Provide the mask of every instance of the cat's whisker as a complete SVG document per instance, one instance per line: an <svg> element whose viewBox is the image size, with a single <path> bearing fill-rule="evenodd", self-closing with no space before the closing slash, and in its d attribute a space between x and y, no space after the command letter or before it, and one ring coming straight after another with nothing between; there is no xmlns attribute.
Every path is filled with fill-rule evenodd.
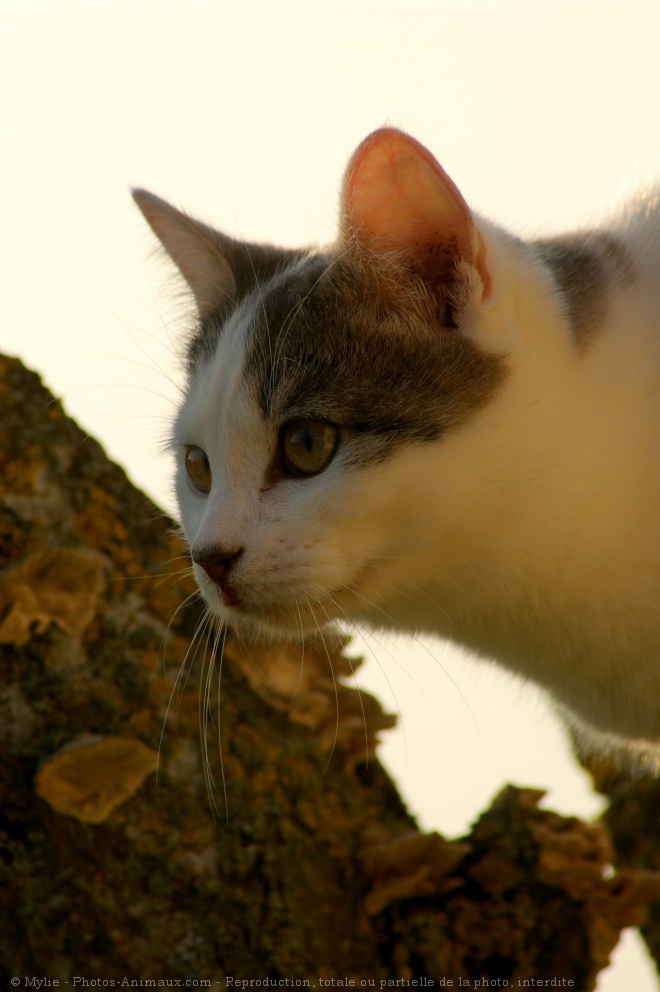
<svg viewBox="0 0 660 992"><path fill-rule="evenodd" d="M192 563L189 552L185 553L179 554L165 560L160 563L161 567L162 568L168 565L178 562L185 562L188 568L192 573Z"/></svg>
<svg viewBox="0 0 660 992"><path fill-rule="evenodd" d="M221 694L222 654L226 637L227 625L213 623L208 626L207 645L211 642L206 682L205 701L206 723L204 729L204 751L206 763L209 794L219 794L212 771L208 750L208 728L209 718L216 731L222 788L222 793L224 804L226 821L229 822L229 815L227 789L222 750L221 723ZM211 694L214 675L217 671L216 719L214 720L211 705ZM214 799L214 809L220 814L217 803ZM216 663L219 656L219 664Z"/></svg>
<svg viewBox="0 0 660 992"><path fill-rule="evenodd" d="M142 345L135 332L153 339L154 335L149 333L140 325L133 321L129 321L124 314L118 311L115 307L107 308L78 300L71 300L76 306L109 316L119 323L133 342L142 352L148 361L140 364L134 359L115 354L105 356L99 355L94 357L105 358L113 362L123 362L159 375L176 391L177 395L181 398L182 392L180 384L167 372L160 365L149 350ZM158 316L164 329L167 334L172 351L176 354L178 349L166 323L154 299L154 310L147 308L151 313ZM142 299L132 293L127 294L134 300L143 303ZM162 398L169 398L162 394ZM120 384L125 387L126 383Z"/></svg>
<svg viewBox="0 0 660 992"><path fill-rule="evenodd" d="M204 773L207 786L207 791L214 816L221 813L216 800L218 792L212 770L208 748L209 716L213 724L213 711L211 705L211 696L217 655L220 645L220 638L223 637L222 644L224 649L227 625L223 623L219 628L211 614L207 614L206 640L201 677L199 708L200 714L200 737L202 749ZM228 800L220 731L220 683L222 664L222 654L218 671L218 688L217 707L218 723L217 730L225 816L228 822L229 817ZM210 646L210 655L207 662L207 652Z"/></svg>
<svg viewBox="0 0 660 992"><path fill-rule="evenodd" d="M142 298L133 293L128 293L131 298L143 306L151 316L155 316L160 324L160 328L165 334L172 355L176 356L179 365L183 365L185 346L179 337L171 333L171 321L167 319L163 311L158 298L155 294L151 293L151 305L147 305ZM180 382L178 382L162 369L158 363L154 363L156 368L175 389L178 395L183 396L183 391ZM121 320L124 325L130 327L151 339L155 339L157 332L152 333L146 332L142 326L132 323L126 324L122 314ZM150 362L154 362L153 355L144 347L143 351Z"/></svg>
<svg viewBox="0 0 660 992"><path fill-rule="evenodd" d="M326 655L330 672L333 680L335 699L335 731L332 744L324 769L324 774L328 770L337 745L339 734L339 722L340 718L339 695L336 676L334 670L329 649L325 640L322 626L316 621L317 630ZM311 607L309 600L307 600L307 607Z"/></svg>
<svg viewBox="0 0 660 992"><path fill-rule="evenodd" d="M288 707L288 712L290 712L298 695L302 680L304 664L305 651L304 628L299 604L296 599L294 604L297 612L298 619L300 630L300 636L301 654L298 675L298 680L292 697Z"/></svg>
<svg viewBox="0 0 660 992"><path fill-rule="evenodd" d="M216 703L217 711L218 741L218 748L220 767L223 789L223 793L226 815L226 822L229 823L229 810L227 786L222 748L221 727L221 704L222 672L224 660L224 652L228 630L227 624L223 624L221 628L217 632L217 639L215 645L215 649L218 655L217 699ZM219 643L220 633L222 636L222 644Z"/></svg>
<svg viewBox="0 0 660 992"><path fill-rule="evenodd" d="M418 646L422 648L426 653L442 671L459 695L468 712L473 723L483 742L483 736L477 720L470 706L468 701L457 683L440 660L433 653L424 642L409 630L403 628L401 624L379 606L353 590L354 595L361 599L371 608L382 614L390 623L405 632L406 636L410 636Z"/></svg>
<svg viewBox="0 0 660 992"><path fill-rule="evenodd" d="M156 574L152 573L133 575L112 576L110 581L116 583L122 583L153 581L155 587L160 586L169 579L176 580L187 574L192 574L192 570L188 567L176 571L164 573L160 572Z"/></svg>
<svg viewBox="0 0 660 992"><path fill-rule="evenodd" d="M185 609L187 605L195 600L204 601L199 589L196 589L186 597L177 607L171 617L163 634L161 643L164 651L165 642L175 620L180 612ZM198 629L204 618L204 615L197 623L195 631L193 635L193 641ZM181 667L185 667L188 656L187 652ZM206 615L206 608L203 614ZM164 654L163 656L163 666L164 664Z"/></svg>
<svg viewBox="0 0 660 992"><path fill-rule="evenodd" d="M159 762L166 727L172 705L178 691L180 701L190 674L188 663L192 651L192 660L194 660L200 634L207 619L207 614L205 610L198 620L189 645L179 669L169 697L161 728L158 749ZM188 603L196 599L201 599L201 595L197 589L187 597L175 610L163 634L161 645L163 670L165 667L165 643L173 623L180 611L184 609Z"/></svg>
<svg viewBox="0 0 660 992"><path fill-rule="evenodd" d="M96 383L79 387L78 393L87 390L92 390L97 391L101 388L129 390L153 396L160 400L163 400L174 410L178 409L178 405L177 401L168 396L160 390L153 386L143 383L132 383L113 381L108 380L100 384ZM160 420L162 425L162 414L142 414L115 419L112 423L118 423L126 421L148 419Z"/></svg>
<svg viewBox="0 0 660 992"><path fill-rule="evenodd" d="M375 643L381 652L385 653L422 694L426 695L425 690L408 669L397 657L394 653L387 648L381 638L387 635L385 631L379 631L380 638L374 630L370 629L367 625L352 617L333 599L329 598L337 606L339 622L367 640ZM395 702L400 719L403 724L403 716L399 708L393 686L390 681L386 669L382 664L375 650L373 656L382 672Z"/></svg>
<svg viewBox="0 0 660 992"><path fill-rule="evenodd" d="M90 390L98 391L99 388L118 389L145 392L165 401L175 411L181 401L180 390L179 388L177 400L151 384L143 382L133 382L106 380L100 383L96 382L83 384L77 387L77 393L83 393ZM104 360L109 363L120 362L134 369L142 369L161 376L170 384L172 380L167 374L156 367L126 357L109 354L100 354L93 356L99 361Z"/></svg>
<svg viewBox="0 0 660 992"><path fill-rule="evenodd" d="M454 627L455 621L449 613L427 590L414 585L407 588L398 583L396 591L398 596L412 602L420 598L424 599L437 610L440 614L444 615L450 627ZM379 564L372 560L364 562L362 556L357 555L354 560L360 561L364 570L377 571L385 575L394 575L398 580L401 574L395 568ZM331 558L318 559L315 563L317 567L333 567L351 560L351 556L347 555L340 558L329 559ZM407 556L393 557L394 561L404 560L411 561ZM306 587L302 583L299 588L306 591ZM350 590L354 592L353 586L349 585ZM380 560L380 556L376 556L376 560Z"/></svg>
<svg viewBox="0 0 660 992"><path fill-rule="evenodd" d="M351 674L357 692L362 715L365 739L365 766L368 767L369 761L369 748L368 727L364 705L356 671L353 666L349 655L345 655L351 670ZM378 661L379 666L382 670L395 702L399 719L399 723L402 729L404 740L404 745L407 755L407 741L404 723L402 714L392 686L379 660ZM331 623L331 618L325 609L321 606L327 618L329 623ZM348 623L351 627L359 627L356 623L349 620ZM333 605L337 606L336 602L330 598Z"/></svg>
<svg viewBox="0 0 660 992"><path fill-rule="evenodd" d="M164 589L168 590L175 586L177 586L182 579L188 577L195 577L189 566L178 571L159 576L156 581L156 576L145 576L139 577L143 580L148 579L154 580L154 589ZM123 581L130 581L138 577L128 577Z"/></svg>

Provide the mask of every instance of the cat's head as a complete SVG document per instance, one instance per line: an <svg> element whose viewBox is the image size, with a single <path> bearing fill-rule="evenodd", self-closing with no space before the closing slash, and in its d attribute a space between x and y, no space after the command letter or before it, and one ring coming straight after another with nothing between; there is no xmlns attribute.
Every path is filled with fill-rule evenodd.
<svg viewBox="0 0 660 992"><path fill-rule="evenodd" d="M199 586L211 610L233 625L297 637L339 618L367 617L385 625L397 602L416 593L436 566L429 546L455 525L456 504L468 498L454 439L468 430L503 383L507 368L496 347L482 341L494 286L484 239L460 193L428 151L402 132L384 128L364 140L349 163L341 196L341 222L337 243L326 251L292 251L235 241L184 215L150 193L135 191L136 202L191 289L200 319L189 342L186 396L171 431L181 523L188 541Z"/></svg>

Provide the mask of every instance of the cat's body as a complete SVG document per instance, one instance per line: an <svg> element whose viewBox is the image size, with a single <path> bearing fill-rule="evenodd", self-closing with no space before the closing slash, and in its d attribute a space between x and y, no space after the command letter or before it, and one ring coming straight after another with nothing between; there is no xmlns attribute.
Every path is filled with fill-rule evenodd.
<svg viewBox="0 0 660 992"><path fill-rule="evenodd" d="M326 252L286 252L232 241L191 220L149 194L136 193L140 207L193 290L201 320L190 344L188 389L173 431L181 518L202 593L212 611L235 626L248 625L264 633L298 638L336 619L356 620L373 627L433 634L448 638L546 688L576 724L588 724L598 734L660 744L660 216L657 195L642 197L603 230L532 243L521 242L470 213L459 192L426 150L400 132L385 128L364 141L349 164L342 197L338 243Z"/></svg>

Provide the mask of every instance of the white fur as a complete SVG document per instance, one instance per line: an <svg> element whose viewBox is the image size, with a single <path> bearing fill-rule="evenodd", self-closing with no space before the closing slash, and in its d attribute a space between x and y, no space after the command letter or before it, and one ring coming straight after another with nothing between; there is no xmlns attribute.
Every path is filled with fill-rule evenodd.
<svg viewBox="0 0 660 992"><path fill-rule="evenodd" d="M194 493L179 466L177 487L184 530L192 548L215 544L246 549L231 575L243 598L239 608L223 608L215 583L196 565L198 582L211 610L234 625L246 624L276 635L300 637L333 619L356 618L372 626L431 633L455 641L544 686L561 705L603 734L659 742L660 732L660 224L641 207L616 225L634 262L637 275L630 287L619 291L597 333L583 353L577 349L550 273L518 244L478 220L494 285L486 304L472 300L462 329L484 350L507 354L511 374L492 401L459 430L436 442L403 447L397 454L360 472L343 470L341 449L326 471L312 478L286 480L266 493L259 492L277 437L267 430L241 373L249 308L238 309L226 328L213 360L201 368L175 426L176 443L202 446L212 464L213 490L207 498Z"/></svg>

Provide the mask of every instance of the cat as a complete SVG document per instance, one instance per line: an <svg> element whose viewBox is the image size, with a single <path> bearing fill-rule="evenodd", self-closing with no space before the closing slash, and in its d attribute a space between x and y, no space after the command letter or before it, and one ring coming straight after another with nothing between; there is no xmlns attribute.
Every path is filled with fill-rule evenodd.
<svg viewBox="0 0 660 992"><path fill-rule="evenodd" d="M545 688L577 735L604 745L629 743L645 755L660 745L660 193L650 189L603 227L525 243L472 212L454 183L427 149L401 130L386 127L368 136L352 155L342 184L338 238L327 250L283 249L235 240L187 216L149 192L134 190L135 201L192 292L198 318L187 345L187 385L172 431L179 512L201 592L211 612L234 627L297 640L339 619L380 629L438 635Z"/></svg>

